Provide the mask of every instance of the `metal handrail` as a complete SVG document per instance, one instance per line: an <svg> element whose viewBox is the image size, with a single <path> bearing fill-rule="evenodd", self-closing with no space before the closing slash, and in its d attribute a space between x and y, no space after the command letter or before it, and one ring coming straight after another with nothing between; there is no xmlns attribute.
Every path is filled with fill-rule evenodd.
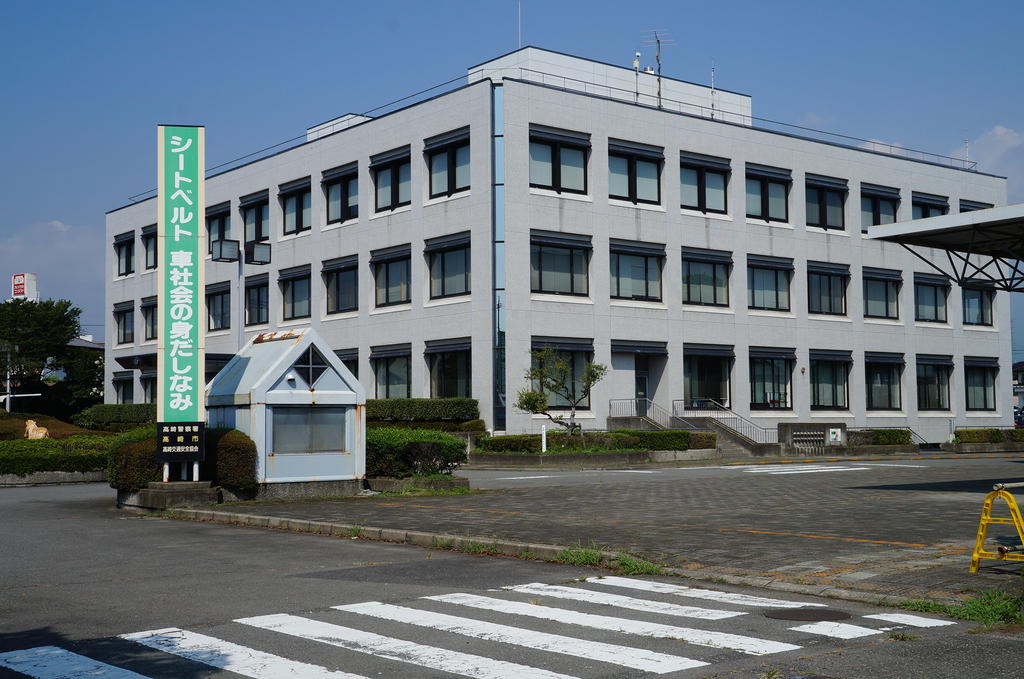
<svg viewBox="0 0 1024 679"><path fill-rule="evenodd" d="M693 417L702 417L711 419L756 443L778 443L778 428L763 427L737 413L723 404L713 399L704 399L705 407L699 408L687 407L687 402L683 400L673 401L673 414L678 417L680 412L684 412Z"/></svg>
<svg viewBox="0 0 1024 679"><path fill-rule="evenodd" d="M704 429L669 411L648 398L636 398L632 399L609 399L609 417L629 417L642 418L663 429L680 429L699 430Z"/></svg>

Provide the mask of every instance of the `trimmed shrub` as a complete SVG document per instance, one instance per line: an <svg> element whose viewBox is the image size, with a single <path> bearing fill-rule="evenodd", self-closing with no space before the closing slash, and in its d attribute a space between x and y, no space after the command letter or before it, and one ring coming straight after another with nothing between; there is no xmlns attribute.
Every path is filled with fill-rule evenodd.
<svg viewBox="0 0 1024 679"><path fill-rule="evenodd" d="M692 432L683 430L614 430L613 433L627 434L638 439L642 448L649 450L689 450Z"/></svg>
<svg viewBox="0 0 1024 679"><path fill-rule="evenodd" d="M156 404L97 404L71 417L73 424L89 429L96 429L122 432L135 429L144 424L154 423L156 419Z"/></svg>
<svg viewBox="0 0 1024 679"><path fill-rule="evenodd" d="M382 420L409 421L463 421L480 419L478 400L469 398L446 398L440 399L418 398L393 398L391 399L368 399L366 403L366 417L367 421Z"/></svg>
<svg viewBox="0 0 1024 679"><path fill-rule="evenodd" d="M1004 433L1008 442L1024 442L1024 428L1017 428L1010 430L1004 430Z"/></svg>
<svg viewBox="0 0 1024 679"><path fill-rule="evenodd" d="M985 428L981 429L955 429L955 438L962 443L998 443L1003 442L1003 431L993 428Z"/></svg>
<svg viewBox="0 0 1024 679"><path fill-rule="evenodd" d="M23 439L0 442L0 474L10 474L25 475L38 472L58 471L69 472L83 472L102 471L106 466L108 453L116 437L89 435L79 435L61 439L39 439L31 440Z"/></svg>
<svg viewBox="0 0 1024 679"><path fill-rule="evenodd" d="M871 444L876 445L908 445L912 444L912 435L910 430L904 429L870 429L871 437Z"/></svg>
<svg viewBox="0 0 1024 679"><path fill-rule="evenodd" d="M366 446L367 455L366 476L388 476L402 478L418 474L449 474L460 464L466 461L466 446L463 440L445 433L434 430L395 428L378 428L367 431Z"/></svg>
<svg viewBox="0 0 1024 679"><path fill-rule="evenodd" d="M367 422L367 429L388 428L400 428L425 429L449 432L466 432L481 433L486 431L484 420L477 419L464 422L438 421L397 421L379 420Z"/></svg>
<svg viewBox="0 0 1024 679"><path fill-rule="evenodd" d="M107 470L109 486L120 491L136 492L145 487L149 482L162 480L162 465L156 462L154 455L156 447L156 431L155 424L127 431L116 439L109 454Z"/></svg>
<svg viewBox="0 0 1024 679"><path fill-rule="evenodd" d="M484 452L541 452L541 436L533 434L519 434L515 435L484 436L477 443L477 450Z"/></svg>
<svg viewBox="0 0 1024 679"><path fill-rule="evenodd" d="M713 449L717 447L717 438L715 432L692 432L690 439L690 449Z"/></svg>
<svg viewBox="0 0 1024 679"><path fill-rule="evenodd" d="M588 432L581 435L555 432L548 435L548 452L584 451L605 450L611 451L622 450L639 450L644 447L640 439L630 433L614 432ZM540 453L541 449L541 436L536 434L521 434L483 437L478 441L477 449L482 452Z"/></svg>
<svg viewBox="0 0 1024 679"><path fill-rule="evenodd" d="M255 442L239 430L218 428L207 430L205 436L205 457L201 467L201 477L205 480L212 480L215 485L222 486L235 491L250 491L258 488L257 473L257 453Z"/></svg>

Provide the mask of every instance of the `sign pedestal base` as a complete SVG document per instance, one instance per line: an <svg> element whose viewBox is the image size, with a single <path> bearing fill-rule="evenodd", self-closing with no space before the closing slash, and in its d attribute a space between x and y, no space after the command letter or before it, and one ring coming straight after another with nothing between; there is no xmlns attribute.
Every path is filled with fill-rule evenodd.
<svg viewBox="0 0 1024 679"><path fill-rule="evenodd" d="M136 507L151 509L164 509L209 504L214 504L218 502L218 490L212 486L210 480L200 482L150 482L147 487L138 492L134 502L126 503Z"/></svg>

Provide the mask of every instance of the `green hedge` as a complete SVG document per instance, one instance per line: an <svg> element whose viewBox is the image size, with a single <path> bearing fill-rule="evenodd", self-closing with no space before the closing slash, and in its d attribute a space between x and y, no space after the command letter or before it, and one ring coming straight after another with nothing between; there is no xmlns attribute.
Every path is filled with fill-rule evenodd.
<svg viewBox="0 0 1024 679"><path fill-rule="evenodd" d="M693 432L691 436L690 445L691 449L715 449L717 446L717 435L713 432Z"/></svg>
<svg viewBox="0 0 1024 679"><path fill-rule="evenodd" d="M416 474L449 474L467 458L465 441L440 431L433 430L398 428L376 428L366 432L366 474L371 477L384 476L404 478Z"/></svg>
<svg viewBox="0 0 1024 679"><path fill-rule="evenodd" d="M1015 442L1024 442L1024 429L1009 429L984 428L980 429L956 429L955 434L956 440L961 443L992 443Z"/></svg>
<svg viewBox="0 0 1024 679"><path fill-rule="evenodd" d="M872 435L872 445L909 445L913 444L911 431L906 429L874 429L869 430Z"/></svg>
<svg viewBox="0 0 1024 679"><path fill-rule="evenodd" d="M548 435L548 452L556 453L560 452L613 451L641 450L645 447L639 438L631 433L626 433L621 432L586 432L582 436L578 434L554 433ZM539 453L541 449L541 436L536 434L522 434L483 437L478 441L477 449L483 452Z"/></svg>
<svg viewBox="0 0 1024 679"><path fill-rule="evenodd" d="M110 431L126 431L135 429L142 425L154 423L156 418L156 404L99 404L86 409L71 418L72 422L80 427Z"/></svg>
<svg viewBox="0 0 1024 679"><path fill-rule="evenodd" d="M400 428L425 429L449 432L460 432L483 433L486 429L484 421L479 419L464 422L442 421L399 421L377 420L367 422L367 429L388 428Z"/></svg>
<svg viewBox="0 0 1024 679"><path fill-rule="evenodd" d="M85 472L102 471L106 466L108 452L116 439L108 436L79 435L60 439L47 439L0 441L0 474L26 475L38 472L58 471L67 472Z"/></svg>
<svg viewBox="0 0 1024 679"><path fill-rule="evenodd" d="M442 399L414 398L405 399L394 398L392 399L368 399L366 403L366 417L368 421L384 420L413 421L466 421L480 419L478 400L468 398L446 398Z"/></svg>
<svg viewBox="0 0 1024 679"><path fill-rule="evenodd" d="M683 430L614 430L615 433L627 434L639 439L642 447L648 450L688 450L691 446L691 432Z"/></svg>
<svg viewBox="0 0 1024 679"><path fill-rule="evenodd" d="M119 491L136 492L145 487L149 482L162 480L162 466L155 461L156 431L155 424L129 430L116 439L109 454L107 470L108 484Z"/></svg>

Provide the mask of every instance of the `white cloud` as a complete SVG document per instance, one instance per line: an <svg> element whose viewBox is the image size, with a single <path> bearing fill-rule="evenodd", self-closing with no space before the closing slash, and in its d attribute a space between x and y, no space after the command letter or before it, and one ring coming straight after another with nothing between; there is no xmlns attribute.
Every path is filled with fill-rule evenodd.
<svg viewBox="0 0 1024 679"><path fill-rule="evenodd" d="M977 162L977 169L982 172L1006 176L1008 180L1008 203L1024 203L1024 133L1002 125L996 125L970 141L970 159ZM964 151L962 146L950 156L963 157Z"/></svg>

